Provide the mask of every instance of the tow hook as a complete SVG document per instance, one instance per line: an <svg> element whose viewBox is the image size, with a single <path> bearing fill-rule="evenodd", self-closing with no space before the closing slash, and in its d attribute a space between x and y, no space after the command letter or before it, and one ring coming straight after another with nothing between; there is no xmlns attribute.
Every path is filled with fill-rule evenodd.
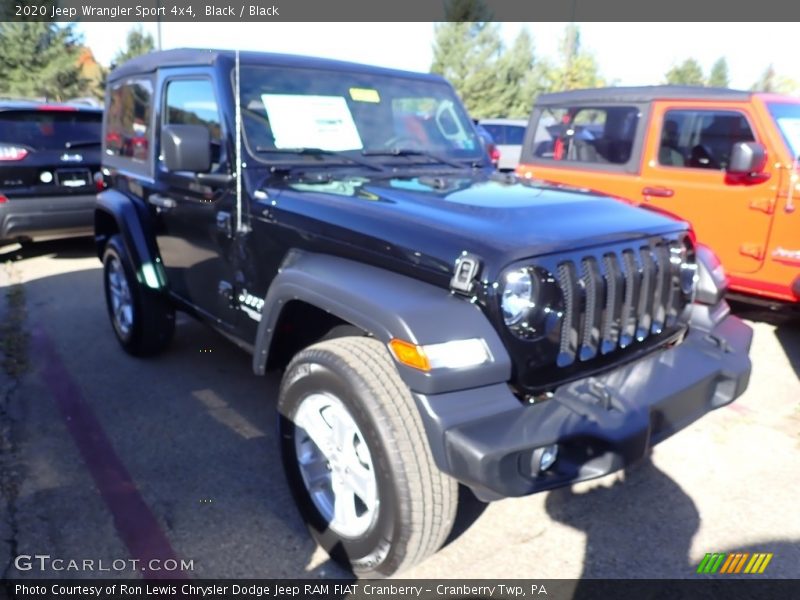
<svg viewBox="0 0 800 600"><path fill-rule="evenodd" d="M612 402L612 396L607 386L603 383L591 377L587 382L587 391L589 395L595 398L600 402L597 403L609 412L613 407Z"/></svg>

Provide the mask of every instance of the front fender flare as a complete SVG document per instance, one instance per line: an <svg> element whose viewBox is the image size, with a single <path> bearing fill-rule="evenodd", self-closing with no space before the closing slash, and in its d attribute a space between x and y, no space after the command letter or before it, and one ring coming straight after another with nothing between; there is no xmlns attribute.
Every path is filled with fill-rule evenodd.
<svg viewBox="0 0 800 600"><path fill-rule="evenodd" d="M508 381L511 375L511 361L499 336L478 305L439 287L402 275L372 266L333 256L296 251L291 252L267 292L254 347L253 368L257 374L264 374L275 328L285 304L294 300L304 301L364 330L385 343L397 338L422 345L472 338L483 338L492 356L491 361L477 367L462 369L438 369L427 373L396 363L400 376L412 391L429 394L470 388Z"/></svg>

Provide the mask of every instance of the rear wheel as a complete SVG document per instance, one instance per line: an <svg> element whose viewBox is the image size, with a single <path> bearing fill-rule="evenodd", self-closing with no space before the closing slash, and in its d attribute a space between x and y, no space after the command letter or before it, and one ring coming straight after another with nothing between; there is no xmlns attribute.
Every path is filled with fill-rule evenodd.
<svg viewBox="0 0 800 600"><path fill-rule="evenodd" d="M165 298L148 289L135 278L133 264L119 234L110 238L104 251L103 261L104 267L104 284L107 308L112 325L118 340L125 350L133 355L140 356L154 355L163 350L173 338L175 317L174 310Z"/></svg>
<svg viewBox="0 0 800 600"><path fill-rule="evenodd" d="M372 338L346 337L320 342L298 353L287 368L281 387L279 404L282 456L287 477L298 507L314 538L333 558L363 577L384 577L417 563L438 549L450 531L456 513L457 483L436 468L420 417L408 388L403 384L384 345Z"/></svg>

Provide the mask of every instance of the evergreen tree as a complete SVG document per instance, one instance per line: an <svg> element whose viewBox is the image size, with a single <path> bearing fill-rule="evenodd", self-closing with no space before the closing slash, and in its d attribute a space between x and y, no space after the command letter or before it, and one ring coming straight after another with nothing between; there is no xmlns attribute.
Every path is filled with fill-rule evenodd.
<svg viewBox="0 0 800 600"><path fill-rule="evenodd" d="M543 86L534 58L533 40L527 30L523 28L518 35L511 48L502 55L498 61L496 73L497 73L499 92L489 114L502 117L528 117L535 99L542 90Z"/></svg>
<svg viewBox="0 0 800 600"><path fill-rule="evenodd" d="M765 70L757 81L751 86L751 90L756 91L773 93L778 91L777 73L771 63Z"/></svg>
<svg viewBox="0 0 800 600"><path fill-rule="evenodd" d="M711 69L707 84L710 87L728 88L729 84L729 73L726 58L722 57L714 63Z"/></svg>
<svg viewBox="0 0 800 600"><path fill-rule="evenodd" d="M154 41L152 35L144 31L140 25L129 30L126 40L126 47L118 52L113 58L111 67L113 68L120 65L134 57L153 51L155 47Z"/></svg>
<svg viewBox="0 0 800 600"><path fill-rule="evenodd" d="M447 0L444 5L445 21L452 22L471 22L481 27L487 22L492 20L492 14L485 1L486 0Z"/></svg>
<svg viewBox="0 0 800 600"><path fill-rule="evenodd" d="M441 74L453 85L463 100L472 117L477 118L497 115L491 112L501 91L497 68L502 49L498 24L459 22L447 22L436 26L432 72Z"/></svg>
<svg viewBox="0 0 800 600"><path fill-rule="evenodd" d="M771 63L765 70L757 81L751 86L751 90L761 92L785 94L793 94L797 92L799 87L798 82L790 78L783 76L779 76Z"/></svg>
<svg viewBox="0 0 800 600"><path fill-rule="evenodd" d="M82 48L80 38L76 33L72 24L58 26L54 23L36 22L0 22L0 95L39 98L58 101L85 95L87 91L87 81L82 75L78 59Z"/></svg>
<svg viewBox="0 0 800 600"><path fill-rule="evenodd" d="M580 30L577 25L569 24L566 28L560 44L558 65L549 67L543 65L542 77L548 81L547 85L548 91L559 91L598 87L605 84L599 73L599 68L593 55L581 47Z"/></svg>
<svg viewBox="0 0 800 600"><path fill-rule="evenodd" d="M678 85L703 86L705 82L702 69L698 61L693 58L688 58L679 65L674 66L665 74L665 81L667 84Z"/></svg>

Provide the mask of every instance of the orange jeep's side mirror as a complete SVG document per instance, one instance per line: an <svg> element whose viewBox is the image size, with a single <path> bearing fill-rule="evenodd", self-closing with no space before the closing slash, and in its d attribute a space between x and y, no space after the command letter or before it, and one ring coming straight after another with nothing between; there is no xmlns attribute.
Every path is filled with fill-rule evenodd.
<svg viewBox="0 0 800 600"><path fill-rule="evenodd" d="M751 181L763 181L769 178L769 174L763 172L767 161L767 152L765 147L761 144L757 142L738 142L733 145L729 163L726 169L726 174L736 182L745 178Z"/></svg>

